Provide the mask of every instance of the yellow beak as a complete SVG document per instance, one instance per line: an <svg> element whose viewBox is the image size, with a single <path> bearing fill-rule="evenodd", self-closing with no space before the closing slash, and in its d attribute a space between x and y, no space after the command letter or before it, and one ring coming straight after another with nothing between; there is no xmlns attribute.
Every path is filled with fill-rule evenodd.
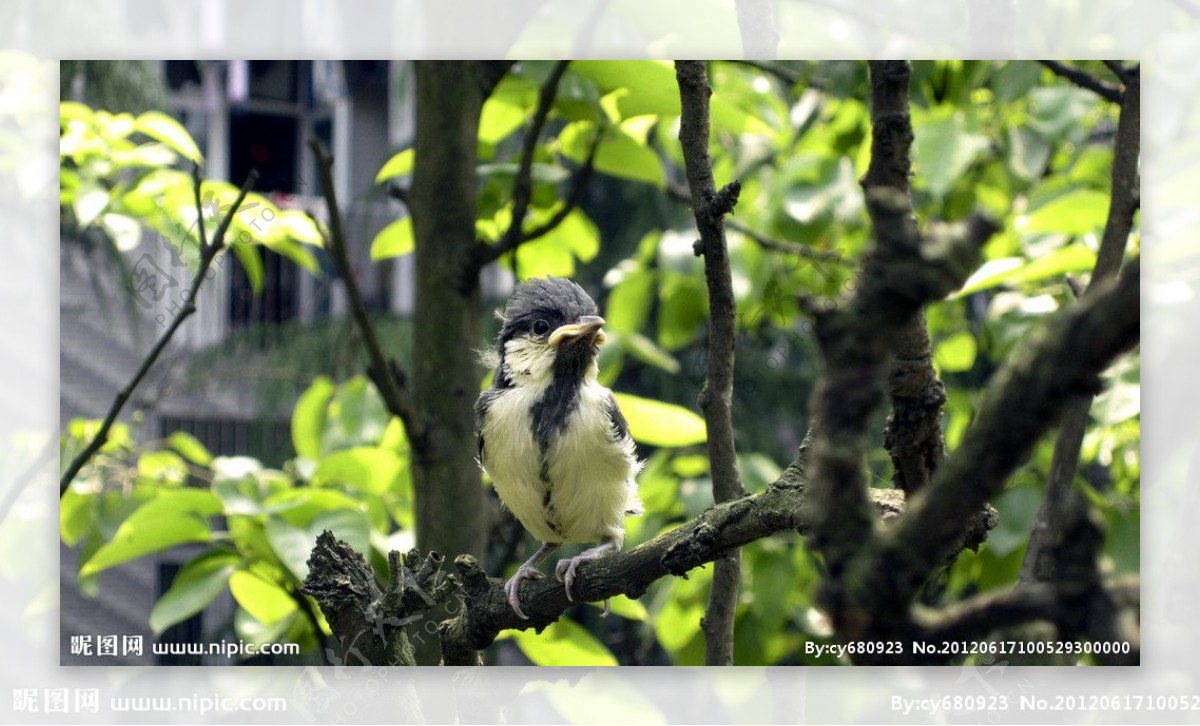
<svg viewBox="0 0 1200 726"><path fill-rule="evenodd" d="M556 347L565 341L588 336L594 336L598 344L603 344L607 338L601 329L605 322L603 318L596 316L582 316L577 323L564 325L553 331L548 340L549 344Z"/></svg>

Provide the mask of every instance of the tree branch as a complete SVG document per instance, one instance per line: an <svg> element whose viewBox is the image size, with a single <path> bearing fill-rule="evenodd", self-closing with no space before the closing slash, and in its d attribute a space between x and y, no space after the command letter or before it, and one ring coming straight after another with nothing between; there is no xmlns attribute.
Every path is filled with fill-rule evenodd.
<svg viewBox="0 0 1200 726"><path fill-rule="evenodd" d="M909 494L921 490L945 455L941 421L946 395L944 385L933 366L932 347L924 312L923 307L904 324L896 343L888 385L892 408L885 426L884 442L894 467L895 485ZM914 138L909 111L909 64L899 61L874 61L869 64L872 95L872 146L869 167L861 182L864 192L889 187L901 191L908 206L906 213L912 215L909 180L911 173L911 145Z"/></svg>
<svg viewBox="0 0 1200 726"><path fill-rule="evenodd" d="M598 130L591 142L583 165L578 169L573 178L571 189L563 206L544 222L530 230L523 232L510 249L501 249L497 246L488 246L488 262L494 261L506 252L514 250L521 244L539 238L559 226L580 204L594 171L594 166L597 150L604 136L603 131Z"/></svg>
<svg viewBox="0 0 1200 726"><path fill-rule="evenodd" d="M1121 103L1121 90L1079 69L1057 61L1049 60L1037 61L1059 76L1082 88L1089 90L1114 103Z"/></svg>
<svg viewBox="0 0 1200 726"><path fill-rule="evenodd" d="M1027 458L1038 438L1053 424L1067 403L1082 392L1095 392L1099 375L1116 357L1136 344L1139 332L1139 264L1135 261L1116 283L1109 280L1075 306L1056 314L1042 327L1028 336L1025 346L1009 357L990 382L972 428L968 429L960 446L943 462L930 484L910 501L907 514L857 558L851 568L856 575L842 603L855 610L842 619L856 625L842 634L850 640L896 626L896 613L906 607L926 578L952 554L968 526L969 517L1000 491L1011 472Z"/></svg>
<svg viewBox="0 0 1200 726"><path fill-rule="evenodd" d="M571 209L563 208L561 217L540 227L538 235L524 233L523 225L533 195L532 171L537 144L556 97L559 84L569 65L569 61L558 61L540 88L537 106L533 114L529 128L524 137L512 194L513 203L512 218L507 230L494 245L479 241L466 262L463 273L465 278L473 278L485 266L529 240L554 228L570 213ZM590 177L590 163L584 166ZM582 188L577 193L582 194Z"/></svg>
<svg viewBox="0 0 1200 726"><path fill-rule="evenodd" d="M808 246L792 242L771 238L750 228L734 219L725 219L723 223L725 227L745 236L758 244L765 249L794 255L818 261L827 261L842 265L849 265L853 263L834 251L816 250ZM668 180L667 185L667 192L673 199L691 205L693 201L687 186Z"/></svg>
<svg viewBox="0 0 1200 726"><path fill-rule="evenodd" d="M735 206L741 185L735 180L717 192L709 154L709 98L711 94L704 61L676 61L676 75L681 101L680 141L700 239L696 244L696 254L704 256L710 315L706 379L698 399L706 423L708 455L715 502L721 503L746 495L738 474L731 407L735 358L736 310L723 219ZM733 665L734 622L740 576L740 552L735 550L717 562L703 625L706 635L706 664L711 665Z"/></svg>
<svg viewBox="0 0 1200 726"><path fill-rule="evenodd" d="M1088 295L1100 284L1118 274L1127 244L1138 202L1138 163L1140 147L1140 78L1135 68L1129 75L1122 101L1114 147L1110 206L1103 235L1090 281L1082 295ZM1069 403L1063 414L1055 444L1044 498L1032 531L1020 577L1021 582L1054 579L1054 566L1051 551L1062 523L1062 508L1067 492L1072 488L1093 397L1085 393Z"/></svg>
<svg viewBox="0 0 1200 726"><path fill-rule="evenodd" d="M420 615L444 600L451 589L452 581L439 576L443 558L432 551L423 559L415 549L402 557L395 550L388 554L389 580L384 591L377 585L373 570L363 557L344 542L336 539L329 531L323 531L307 561L309 572L300 591L316 599L338 643L337 652L326 652L327 660L340 666L356 661L355 665L415 665L415 649L406 632L406 626L420 619Z"/></svg>
<svg viewBox="0 0 1200 726"><path fill-rule="evenodd" d="M373 378L389 411L401 419L411 443L419 450L424 444L425 426L403 384L406 375L392 362L388 360L379 342L377 334L371 322L349 258L342 218L338 204L332 174L333 159L321 141L313 137L308 143L315 157L330 217L330 233L326 240L334 262L345 285L352 316L363 337L364 344L373 369L376 373Z"/></svg>
<svg viewBox="0 0 1200 726"><path fill-rule="evenodd" d="M487 577L474 557L461 556L454 561L460 577L461 599L466 605L461 612L441 625L443 656L446 665L458 663L457 658L488 647L502 630L535 628L539 632L581 601L594 602L622 594L635 599L641 596L654 581L669 575L681 576L695 568L718 559L744 545L780 532L796 531L803 535L811 529L812 507L806 493L802 458L795 460L777 480L760 493L715 505L694 519L631 550L616 553L582 567L573 587L574 601L568 599L561 584L550 580L524 583L522 591L522 608L529 618L519 618L508 605L501 580ZM903 494L895 490L872 490L871 499L878 516L893 517L904 509Z"/></svg>
<svg viewBox="0 0 1200 726"><path fill-rule="evenodd" d="M88 444L70 463L60 478L60 499L64 494L81 469L100 449L107 441L109 433L123 407L172 339L184 321L196 312L195 298L213 261L225 246L225 236L234 216L257 179L258 173L253 169L247 176L232 207L221 221L211 244L207 243L200 192L201 183L198 165L193 165L193 172L200 250L198 268L187 294L184 306L147 354L129 382L116 396L95 436Z"/></svg>

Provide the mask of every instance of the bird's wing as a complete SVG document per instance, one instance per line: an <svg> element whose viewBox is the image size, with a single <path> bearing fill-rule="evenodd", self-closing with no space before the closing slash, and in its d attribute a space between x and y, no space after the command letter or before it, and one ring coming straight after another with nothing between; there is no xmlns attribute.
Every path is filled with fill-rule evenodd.
<svg viewBox="0 0 1200 726"><path fill-rule="evenodd" d="M484 445L483 427L486 415L492 404L500 392L498 389L490 388L480 394L474 406L475 418L475 431L477 438L477 457L481 467L483 463Z"/></svg>
<svg viewBox="0 0 1200 726"><path fill-rule="evenodd" d="M621 412L611 391L607 394L606 408L610 420L610 424L615 434L618 441L620 441L630 437L630 433L626 419Z"/></svg>

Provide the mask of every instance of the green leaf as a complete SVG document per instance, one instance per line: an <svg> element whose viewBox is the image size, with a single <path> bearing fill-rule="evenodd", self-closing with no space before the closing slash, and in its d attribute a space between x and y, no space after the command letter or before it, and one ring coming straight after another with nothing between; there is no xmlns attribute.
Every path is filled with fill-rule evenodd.
<svg viewBox="0 0 1200 726"><path fill-rule="evenodd" d="M988 535L986 546L994 554L999 557L1004 557L1026 544L1042 498L1039 492L1029 487L1016 487L1006 491L997 498L995 505L1000 514L999 524Z"/></svg>
<svg viewBox="0 0 1200 726"><path fill-rule="evenodd" d="M375 494L386 494L392 491L407 463L393 451L369 446L360 446L334 452L321 459L312 478L313 484L318 485L336 483L344 484L356 489Z"/></svg>
<svg viewBox="0 0 1200 726"><path fill-rule="evenodd" d="M85 491L79 491L74 488L69 488L62 496L60 502L60 536L63 542L69 547L75 547L83 537L94 528L94 507L96 496L95 492Z"/></svg>
<svg viewBox="0 0 1200 726"><path fill-rule="evenodd" d="M1023 258L1003 258L987 262L967 280L962 289L951 297L959 297L998 286L1037 281L1066 274L1090 271L1095 266L1095 253L1082 244L1075 244L1060 249L1048 255L1027 261Z"/></svg>
<svg viewBox="0 0 1200 726"><path fill-rule="evenodd" d="M658 61L575 61L570 65L573 71L594 82L604 95L619 89L628 89L625 93L617 94L615 107L622 118L648 114L675 116L680 114L679 92L673 67L670 63Z"/></svg>
<svg viewBox="0 0 1200 726"><path fill-rule="evenodd" d="M1050 140L1056 140L1065 135L1082 131L1081 121L1097 104L1096 98L1092 92L1072 86L1063 86L1036 88L1029 93L1029 126Z"/></svg>
<svg viewBox="0 0 1200 726"><path fill-rule="evenodd" d="M375 445L383 435L391 417L375 387L365 376L359 375L345 381L338 388L329 404L327 424L322 438L322 450L326 452L361 445Z"/></svg>
<svg viewBox="0 0 1200 726"><path fill-rule="evenodd" d="M288 592L276 583L270 582L249 571L242 569L234 572L229 579L229 587L237 603L259 622L268 625L276 623L296 611L297 605Z"/></svg>
<svg viewBox="0 0 1200 726"><path fill-rule="evenodd" d="M706 430L704 420L692 411L677 405L621 393L614 393L617 403L627 421L633 438L640 443L663 447L679 447L702 443L706 440Z"/></svg>
<svg viewBox="0 0 1200 726"><path fill-rule="evenodd" d="M107 207L109 199L108 192L102 187L93 183L88 183L76 194L73 206L73 211L77 222L80 227L86 227L98 218L102 211Z"/></svg>
<svg viewBox="0 0 1200 726"><path fill-rule="evenodd" d="M287 210L281 210L272 224L279 226L285 236L300 243L319 247L323 245L324 241L316 224L308 215L299 210L291 209Z"/></svg>
<svg viewBox="0 0 1200 726"><path fill-rule="evenodd" d="M1108 195L1099 191L1088 189L1077 189L1047 202L1016 222L1018 231L1025 234L1046 232L1070 235L1079 235L1100 230L1105 225L1109 203Z"/></svg>
<svg viewBox="0 0 1200 726"><path fill-rule="evenodd" d="M183 431L178 431L168 436L168 445L177 452L192 462L202 466L207 466L212 462L213 456L203 445L200 441L193 436Z"/></svg>
<svg viewBox="0 0 1200 726"><path fill-rule="evenodd" d="M530 166L531 180L537 184L557 184L569 178L569 172L561 166L556 164L535 162ZM514 179L519 169L519 165L515 162L494 163L480 164L476 170L479 176L489 176L508 181Z"/></svg>
<svg viewBox="0 0 1200 726"><path fill-rule="evenodd" d="M934 352L934 360L940 370L944 372L961 372L969 370L973 367L977 353L977 342L974 335L966 331L961 331L950 336L936 345Z"/></svg>
<svg viewBox="0 0 1200 726"><path fill-rule="evenodd" d="M135 130L162 142L183 156L195 162L203 162L203 157L191 136L180 123L166 114L156 111L147 111L137 118L134 125Z"/></svg>
<svg viewBox="0 0 1200 726"><path fill-rule="evenodd" d="M661 161L654 150L642 144L618 128L609 128L597 149L593 165L596 170L614 177L648 183L660 188L665 187L665 178ZM565 127L559 135L559 149L563 155L579 164L584 163L593 137L596 132L595 124L588 122L574 122Z"/></svg>
<svg viewBox="0 0 1200 726"><path fill-rule="evenodd" d="M265 510L273 514L277 514L294 526L307 528L317 516L327 512L341 510L359 511L363 505L359 500L339 490L327 488L301 487L275 493L265 499L263 503Z"/></svg>
<svg viewBox="0 0 1200 726"><path fill-rule="evenodd" d="M624 595L617 595L609 600L611 612L627 619L642 622L649 620L649 615L645 606L639 601L628 597ZM604 605L601 601L600 603L588 603L599 609L603 609Z"/></svg>
<svg viewBox="0 0 1200 726"><path fill-rule="evenodd" d="M148 451L143 453L138 457L137 468L139 476L158 485L173 486L180 486L186 481L188 473L187 467L183 459L177 454L168 450Z"/></svg>
<svg viewBox="0 0 1200 726"><path fill-rule="evenodd" d="M364 554L369 552L371 543L371 527L365 514L359 510L342 508L326 510L314 506L312 519L302 524L294 521L295 510L289 511L280 516L269 516L264 527L265 536L275 554L300 583L308 576L308 561L319 535L328 529L336 538L344 541L357 551ZM335 507L345 500L331 500ZM309 498L310 502L321 497Z"/></svg>
<svg viewBox="0 0 1200 726"><path fill-rule="evenodd" d="M108 213L101 216L101 223L114 242L116 248L122 252L128 252L136 248L141 241L142 227L136 219L122 214Z"/></svg>
<svg viewBox="0 0 1200 726"><path fill-rule="evenodd" d="M94 114L93 110L85 104L73 101L62 101L60 104L60 123L65 121L76 120L90 124L93 120Z"/></svg>
<svg viewBox="0 0 1200 726"><path fill-rule="evenodd" d="M650 312L654 287L654 274L650 270L639 268L627 274L612 289L605 308L605 317L608 328L619 333L631 333L641 330Z"/></svg>
<svg viewBox="0 0 1200 726"><path fill-rule="evenodd" d="M696 336L707 313L707 297L702 280L672 273L659 290L660 304L658 315L658 343L668 351L679 350L689 345Z"/></svg>
<svg viewBox="0 0 1200 726"><path fill-rule="evenodd" d="M923 123L916 124L915 137L912 149L916 179L923 180L931 194L940 199L947 195L978 156L988 149L988 141L985 136L972 132L962 112L946 108L939 108L930 113Z"/></svg>
<svg viewBox="0 0 1200 726"><path fill-rule="evenodd" d="M489 145L498 143L507 137L522 125L531 112L531 108L507 102L501 98L492 96L485 102L480 116L478 138Z"/></svg>
<svg viewBox="0 0 1200 726"><path fill-rule="evenodd" d="M582 210L575 208L555 227L537 239L566 249L581 262L591 261L599 251L600 242L598 229ZM524 225L526 229L540 224L559 210L557 205L549 209L531 214Z"/></svg>
<svg viewBox="0 0 1200 726"><path fill-rule="evenodd" d="M251 284L251 288L255 295L261 294L264 282L264 267L259 251L253 244L236 242L230 245L233 251L238 258Z"/></svg>
<svg viewBox="0 0 1200 726"><path fill-rule="evenodd" d="M700 635L700 621L704 613L704 603L695 601L686 603L677 597L671 597L651 620L658 641L669 652L676 653L682 650L691 642Z"/></svg>
<svg viewBox="0 0 1200 726"><path fill-rule="evenodd" d="M165 550L180 544L210 541L212 533L206 518L221 512L221 502L211 491L190 489L163 490L136 510L120 525L111 541L103 545L79 568L81 578L147 554Z"/></svg>
<svg viewBox="0 0 1200 726"><path fill-rule="evenodd" d="M516 631L512 637L525 655L536 665L557 666L614 666L618 664L612 652L584 628L568 618L560 618L539 634L531 630Z"/></svg>
<svg viewBox="0 0 1200 726"><path fill-rule="evenodd" d="M320 458L322 451L322 435L326 420L326 408L335 390L333 382L328 377L318 376L299 398L294 408L291 423L292 444L298 456L315 460Z"/></svg>
<svg viewBox="0 0 1200 726"><path fill-rule="evenodd" d="M194 559L178 571L170 587L154 605L150 614L149 623L155 635L159 635L169 627L190 617L201 611L218 595L223 591L241 559L234 553L218 551L209 551Z"/></svg>
<svg viewBox="0 0 1200 726"><path fill-rule="evenodd" d="M383 166L377 174L375 178L375 183L380 184L390 179L411 174L414 161L415 151L412 147L399 152L391 157Z"/></svg>
<svg viewBox="0 0 1200 726"><path fill-rule="evenodd" d="M411 217L407 216L384 227L374 238L371 248L371 258L376 261L404 255L412 251L415 245L415 241Z"/></svg>
<svg viewBox="0 0 1200 726"><path fill-rule="evenodd" d="M1050 157L1051 145L1043 136L1024 126L1008 128L1006 136L1009 149L1009 165L1015 175L1024 180L1032 182L1040 178Z"/></svg>
<svg viewBox="0 0 1200 726"><path fill-rule="evenodd" d="M298 527L277 516L271 516L267 518L264 530L268 542L276 554L298 581L303 582L309 571L307 562L315 545L316 537L303 528Z"/></svg>
<svg viewBox="0 0 1200 726"><path fill-rule="evenodd" d="M641 362L654 366L674 375L681 371L681 365L677 359L669 353L661 348L648 338L640 333L635 332L621 336L620 343L623 349Z"/></svg>

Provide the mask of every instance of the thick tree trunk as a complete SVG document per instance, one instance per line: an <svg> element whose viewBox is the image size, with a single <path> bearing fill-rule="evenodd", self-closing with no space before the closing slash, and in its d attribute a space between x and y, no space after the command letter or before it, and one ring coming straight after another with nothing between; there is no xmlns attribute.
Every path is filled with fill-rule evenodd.
<svg viewBox="0 0 1200 726"><path fill-rule="evenodd" d="M484 492L474 455L473 404L479 390L481 372L473 350L479 346L480 292L477 279L463 280L463 261L468 260L475 242L476 192L476 142L480 113L487 87L475 62L416 62L417 95L414 169L410 197L414 228L416 279L412 388L418 415L425 426L425 435L414 449L413 469L418 547L423 551L436 551L452 558L466 553L482 559L485 545ZM450 613L432 612L432 622L423 624L417 659L428 662L422 655L437 653L436 621Z"/></svg>

